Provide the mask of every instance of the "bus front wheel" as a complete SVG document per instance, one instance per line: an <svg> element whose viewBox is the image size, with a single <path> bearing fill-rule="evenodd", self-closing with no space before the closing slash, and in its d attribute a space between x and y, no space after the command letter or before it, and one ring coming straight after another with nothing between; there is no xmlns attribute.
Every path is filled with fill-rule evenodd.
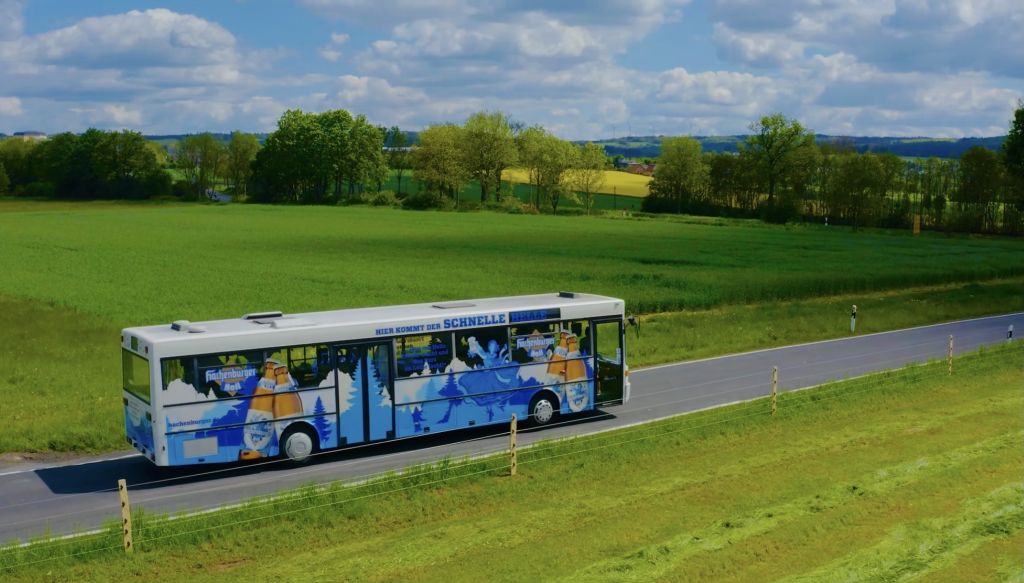
<svg viewBox="0 0 1024 583"><path fill-rule="evenodd" d="M289 460L292 464L301 465L307 463L317 451L313 430L301 426L288 428L282 436L280 443L280 451L282 456Z"/></svg>
<svg viewBox="0 0 1024 583"><path fill-rule="evenodd" d="M549 393L540 393L532 399L529 409L530 421L535 425L540 426L549 424L556 418L558 409L557 406L557 400Z"/></svg>

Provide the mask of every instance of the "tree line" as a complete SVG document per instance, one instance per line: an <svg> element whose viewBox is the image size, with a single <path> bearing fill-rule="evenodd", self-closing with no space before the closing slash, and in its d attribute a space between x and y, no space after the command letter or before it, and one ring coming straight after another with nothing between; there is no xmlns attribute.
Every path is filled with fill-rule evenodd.
<svg viewBox="0 0 1024 583"><path fill-rule="evenodd" d="M316 113L287 110L262 145L255 135L235 131L226 142L209 133L183 137L169 151L136 132L89 130L81 134L62 133L40 142L12 138L0 142L0 192L35 197L134 199L171 195L183 199L203 199L210 190L223 190L242 200L271 203L332 204L370 201L414 208L453 208L459 206L462 191L473 183L479 189L480 205L507 210L558 213L560 201L573 200L590 213L596 193L601 192L609 159L601 145L564 141L540 126L527 126L499 112L477 111L462 124L435 124L420 132L418 145L409 148L403 131L372 125L364 116L338 110ZM767 115L751 125L751 133L736 153L703 153L699 141L686 137L665 137L644 211L764 218L769 221L810 220L862 226L907 227L918 215L924 227L975 232L1021 233L1024 229L1024 107L1016 109L1007 139L999 153L976 146L957 159L904 160L892 154L860 153L844 142L815 143L814 133L781 114ZM510 167L525 172L530 194L521 201L502 175ZM406 192L408 178L419 183L416 192ZM390 183L398 184L395 193L384 188Z"/></svg>
<svg viewBox="0 0 1024 583"><path fill-rule="evenodd" d="M244 195L251 176L251 163L260 145L254 135L234 132L226 145L210 134L188 136L179 141L170 155L159 143L146 140L139 132L90 129L81 134L61 133L40 141L11 138L0 141L0 194L41 198L56 198L77 200L98 199L133 200L164 197L174 197L186 200L204 199L208 190L225 186L233 192ZM177 181L169 170L175 171L182 176Z"/></svg>
<svg viewBox="0 0 1024 583"><path fill-rule="evenodd" d="M698 141L687 137L663 138L661 155L643 209L648 211L762 218L769 221L810 220L855 226L909 227L918 216L922 227L954 231L1017 234L1024 232L1024 104L1016 109L1008 137L998 153L983 147L972 147L957 160L938 159L906 160L890 153L858 153L850 144L841 142L815 143L814 135L799 123L780 114L767 115L751 125L751 134L735 153L705 153Z"/></svg>

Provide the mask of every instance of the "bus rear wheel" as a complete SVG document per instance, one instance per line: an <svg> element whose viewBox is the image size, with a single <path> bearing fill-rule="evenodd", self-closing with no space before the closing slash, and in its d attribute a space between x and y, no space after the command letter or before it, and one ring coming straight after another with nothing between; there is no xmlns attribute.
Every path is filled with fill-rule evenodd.
<svg viewBox="0 0 1024 583"><path fill-rule="evenodd" d="M304 427L289 427L282 436L280 443L280 449L281 455L295 465L302 465L308 463L315 453L317 449L313 431Z"/></svg>
<svg viewBox="0 0 1024 583"><path fill-rule="evenodd" d="M547 425L553 421L557 416L557 401L550 393L542 393L535 396L531 401L529 409L530 420L533 425L540 426Z"/></svg>

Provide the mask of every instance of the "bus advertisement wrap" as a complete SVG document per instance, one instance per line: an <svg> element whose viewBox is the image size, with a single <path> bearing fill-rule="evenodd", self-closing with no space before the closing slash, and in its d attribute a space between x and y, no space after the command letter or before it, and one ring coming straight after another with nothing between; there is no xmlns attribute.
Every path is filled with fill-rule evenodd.
<svg viewBox="0 0 1024 583"><path fill-rule="evenodd" d="M432 359L423 359L423 369L395 382L397 437L403 437L436 431L468 427L508 420L513 413L520 419L528 419L530 401L539 389L549 388L558 398L561 412L567 414L594 408L594 377L593 360L586 351L580 350L578 337L571 330L560 330L556 347L554 335L533 330L531 334L515 339L516 350L510 354L508 345L494 339L484 342L467 333L462 350L465 360L456 355L442 368L431 368ZM427 353L436 356L437 348L433 346Z"/></svg>
<svg viewBox="0 0 1024 583"><path fill-rule="evenodd" d="M203 462L208 463L256 459L278 455L278 439L289 424L299 418L308 422L316 431L323 447L336 447L334 375L328 375L318 388L299 390L288 367L269 359L261 365L236 364L207 368L200 377L205 381L201 391L181 378L170 380L162 395L169 462L173 464ZM210 444L201 448L192 445L199 442Z"/></svg>

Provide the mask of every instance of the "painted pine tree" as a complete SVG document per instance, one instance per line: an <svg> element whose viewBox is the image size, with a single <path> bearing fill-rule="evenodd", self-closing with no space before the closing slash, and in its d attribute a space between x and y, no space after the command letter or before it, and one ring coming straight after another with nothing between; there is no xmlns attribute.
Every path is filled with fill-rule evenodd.
<svg viewBox="0 0 1024 583"><path fill-rule="evenodd" d="M315 403L314 410L314 424L320 435L321 442L327 442L331 437L331 431L330 424L325 416L326 410L323 404L321 397L318 396Z"/></svg>

